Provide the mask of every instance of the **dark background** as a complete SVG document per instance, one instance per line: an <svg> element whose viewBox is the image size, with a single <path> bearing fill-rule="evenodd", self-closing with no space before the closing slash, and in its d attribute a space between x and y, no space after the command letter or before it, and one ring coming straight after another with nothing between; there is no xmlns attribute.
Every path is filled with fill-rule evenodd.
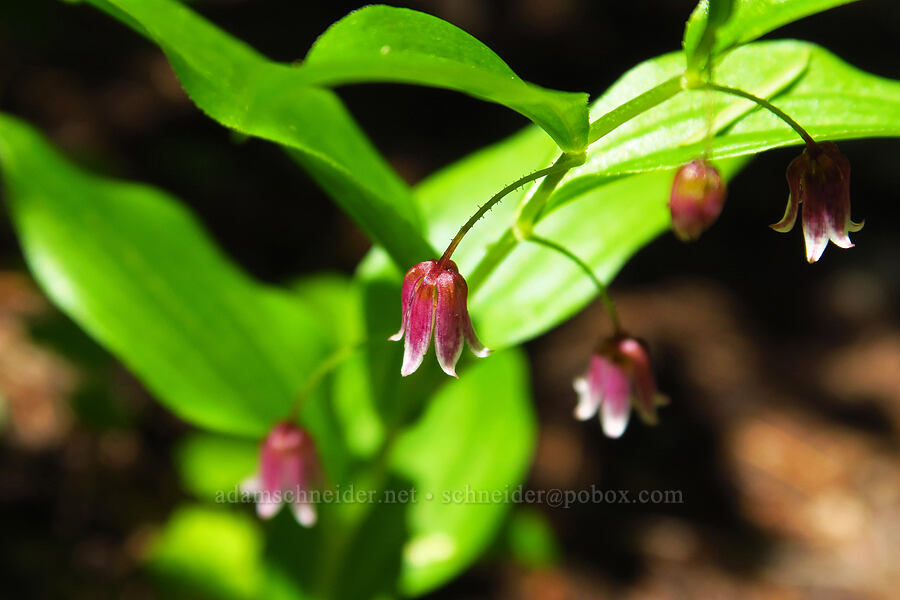
<svg viewBox="0 0 900 600"><path fill-rule="evenodd" d="M853 166L853 216L868 220L850 252L830 246L818 265L806 265L800 231L780 236L766 227L781 217L787 193L783 171L798 149L778 150L759 157L730 184L728 202L719 223L696 245L682 245L666 234L632 259L614 284L626 322L652 343L662 388L673 398L655 430L636 423L620 441L604 440L596 423L573 422L571 382L605 325L600 307L591 307L572 322L529 344L542 429L539 451L529 484L534 488L680 489L686 494L683 505L587 505L560 511L539 507L560 535L560 561L535 570L510 559L499 548L435 598L722 597L888 597L900 581L900 477L897 430L900 425L900 245L897 236L900 141L873 140L841 143ZM199 113L184 96L158 49L93 8L48 0L27 0L0 6L0 109L28 119L90 168L163 187L190 205L233 259L260 279L279 283L315 269L351 272L369 243L278 147L258 140L242 141ZM185 427L152 402L128 374L42 299L28 276L6 214L0 216L0 396L6 397L0 444L0 577L33 596L146 597L151 589L137 567L143 542L183 495L171 468L170 448ZM631 65L678 47L692 0L649 0L636 2L424 0L402 4L448 19L485 42L525 79L552 88L600 93ZM342 88L341 95L376 145L410 183L525 125L519 114L453 93L394 84ZM278 61L300 60L317 35L358 3L210 0L191 4L208 18ZM786 26L774 35L816 41L863 70L900 80L900 4L889 0L866 0Z"/></svg>

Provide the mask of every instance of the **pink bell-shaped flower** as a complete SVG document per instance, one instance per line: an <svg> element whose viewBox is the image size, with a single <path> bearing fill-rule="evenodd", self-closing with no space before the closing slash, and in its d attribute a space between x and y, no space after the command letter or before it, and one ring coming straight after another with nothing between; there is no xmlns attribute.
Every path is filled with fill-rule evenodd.
<svg viewBox="0 0 900 600"><path fill-rule="evenodd" d="M802 203L802 224L808 262L814 263L821 257L829 240L841 248L850 248L854 246L847 232L858 232L865 222L856 223L851 220L849 187L850 179L850 163L839 151L837 145L831 142L821 142L806 147L803 153L791 162L786 172L790 193L785 213L781 221L769 227L780 232L789 232L794 226L799 208Z"/></svg>
<svg viewBox="0 0 900 600"><path fill-rule="evenodd" d="M317 517L315 509L308 496L311 483L318 478L319 468L314 444L307 432L290 422L282 422L273 427L262 444L260 454L260 466L258 475L248 481L242 486L244 491L255 494L257 501L257 515L263 519L268 519L277 514L283 504L289 504L296 520L306 528L315 524Z"/></svg>
<svg viewBox="0 0 900 600"><path fill-rule="evenodd" d="M398 341L405 337L405 349L401 375L406 376L414 372L421 364L430 344L433 332L437 359L442 369L449 375L456 377L455 366L462 352L464 339L476 356L485 357L491 352L480 343L474 331L467 309L467 285L453 261L428 260L414 266L405 274L401 295L402 312L400 330L389 340Z"/></svg>
<svg viewBox="0 0 900 600"><path fill-rule="evenodd" d="M669 205L673 230L678 238L683 241L692 241L698 239L701 234L712 225L721 213L726 196L726 188L716 168L704 160L698 159L685 164L677 171L672 186Z"/></svg>
<svg viewBox="0 0 900 600"><path fill-rule="evenodd" d="M642 341L624 334L617 334L601 343L592 355L586 374L575 380L574 387L580 398L573 414L578 420L588 420L599 412L603 431L609 438L619 438L624 432L630 419L632 404L647 424L656 424L656 405L665 403L665 399L658 394L649 356L645 345Z"/></svg>

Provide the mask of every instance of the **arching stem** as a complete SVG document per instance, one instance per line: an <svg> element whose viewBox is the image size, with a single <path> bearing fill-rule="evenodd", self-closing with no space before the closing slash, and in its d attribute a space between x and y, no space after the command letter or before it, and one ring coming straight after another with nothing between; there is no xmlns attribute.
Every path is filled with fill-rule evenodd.
<svg viewBox="0 0 900 600"><path fill-rule="evenodd" d="M579 266L591 280L594 284L598 291L601 299L613 325L616 334L622 333L622 329L617 310L615 304L611 298L607 288L594 273L590 266L571 251L563 246L551 240L531 234L527 241L538 244L553 250L561 254Z"/></svg>

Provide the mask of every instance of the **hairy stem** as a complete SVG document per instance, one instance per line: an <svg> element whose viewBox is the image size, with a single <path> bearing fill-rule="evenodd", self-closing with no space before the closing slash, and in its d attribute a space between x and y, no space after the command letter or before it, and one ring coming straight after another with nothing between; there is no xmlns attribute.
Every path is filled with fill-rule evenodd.
<svg viewBox="0 0 900 600"><path fill-rule="evenodd" d="M479 220L508 194L525 184L550 175L561 175L575 164L580 164L584 162L584 153L576 155L564 154L554 165L534 172L519 179L503 188L482 205L459 230L441 257L439 262L444 265L449 261L452 254L467 233L475 224Z"/></svg>

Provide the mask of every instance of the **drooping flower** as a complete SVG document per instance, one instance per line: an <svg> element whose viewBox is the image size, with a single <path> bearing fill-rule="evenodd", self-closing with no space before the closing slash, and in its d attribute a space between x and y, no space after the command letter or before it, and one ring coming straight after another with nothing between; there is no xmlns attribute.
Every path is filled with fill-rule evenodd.
<svg viewBox="0 0 900 600"><path fill-rule="evenodd" d="M648 352L643 342L625 334L617 334L603 341L591 356L590 363L585 375L575 380L574 387L580 398L574 412L575 418L586 421L599 412L603 431L609 438L618 438L623 434L629 421L632 405L636 408L643 420L649 424L656 424L656 406L665 403L665 398L658 394Z"/></svg>
<svg viewBox="0 0 900 600"><path fill-rule="evenodd" d="M821 256L829 240L841 248L850 248L854 246L847 232L858 232L865 222L856 223L851 220L849 188L850 178L850 164L833 142L821 142L806 147L801 155L791 162L786 172L790 193L783 219L769 227L780 232L789 232L794 226L799 208L802 203L802 223L808 263L816 262Z"/></svg>
<svg viewBox="0 0 900 600"><path fill-rule="evenodd" d="M669 205L672 221L672 227L677 237L683 241L694 241L715 222L721 212L726 196L726 188L716 168L705 160L697 159L686 164L677 171L672 186Z"/></svg>
<svg viewBox="0 0 900 600"><path fill-rule="evenodd" d="M256 495L258 516L263 519L268 519L277 514L283 504L289 504L293 514L298 523L308 528L316 523L317 515L308 495L312 484L318 478L319 468L314 443L307 432L290 422L281 422L274 426L262 443L260 454L260 466L258 474L243 484L243 491Z"/></svg>
<svg viewBox="0 0 900 600"><path fill-rule="evenodd" d="M405 347L401 375L406 376L414 372L421 364L430 344L433 331L435 342L435 349L440 367L449 375L456 377L455 366L461 354L465 339L475 356L484 357L491 352L481 344L474 331L467 309L467 285L453 261L430 260L415 265L405 274L401 295L401 329L389 340L398 341L405 336Z"/></svg>

